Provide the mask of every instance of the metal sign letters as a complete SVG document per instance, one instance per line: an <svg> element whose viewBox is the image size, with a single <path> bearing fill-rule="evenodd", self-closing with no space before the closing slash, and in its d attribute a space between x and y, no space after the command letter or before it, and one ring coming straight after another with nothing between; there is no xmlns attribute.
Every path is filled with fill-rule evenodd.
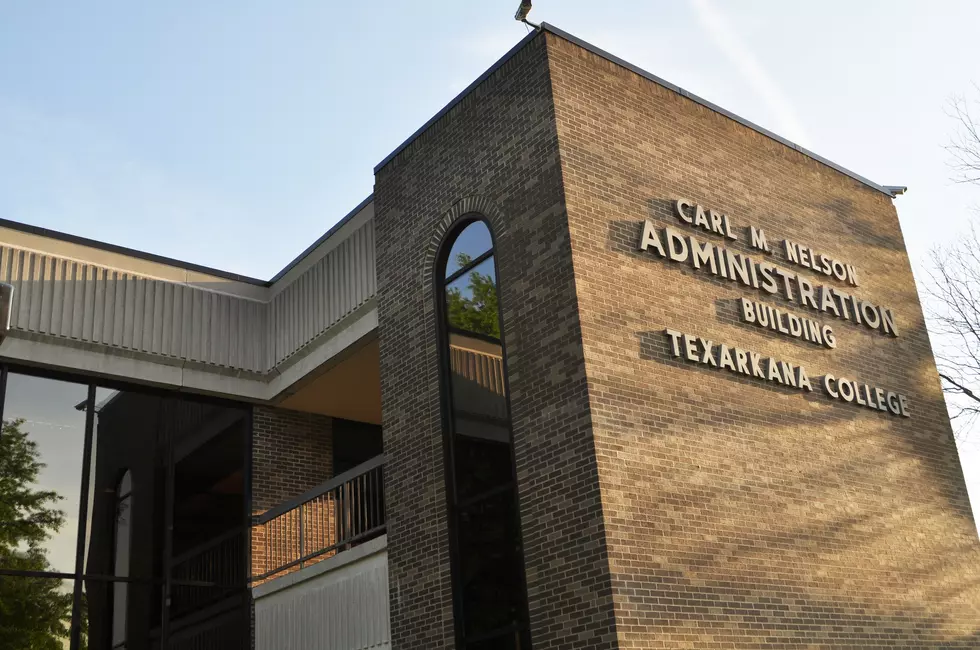
<svg viewBox="0 0 980 650"><path fill-rule="evenodd" d="M764 302L739 298L739 317L744 322L829 349L837 348L837 338L831 326L819 320L823 315L850 322L890 337L899 337L893 311L848 291L815 282L809 278L771 263L766 259L773 254L764 230L749 226L747 244L759 254L754 258L708 241L702 241L668 226L658 230L651 221L645 220L637 248L675 263L686 264L701 272L737 283L770 296L777 296L817 313L815 318L797 315ZM677 331L666 329L673 357L806 391L814 391L807 371L801 366ZM910 417L907 397L890 390L827 374L818 384L828 398L854 403L897 416ZM782 241L785 262L858 288L858 273L852 265L789 239ZM734 241L739 241L729 217L685 199L675 201L675 215L686 225Z"/></svg>

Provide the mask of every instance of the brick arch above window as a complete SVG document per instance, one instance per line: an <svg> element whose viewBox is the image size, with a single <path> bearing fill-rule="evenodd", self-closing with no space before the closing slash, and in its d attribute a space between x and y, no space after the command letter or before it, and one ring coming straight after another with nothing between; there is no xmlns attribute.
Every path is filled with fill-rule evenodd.
<svg viewBox="0 0 980 650"><path fill-rule="evenodd" d="M502 212L493 201L483 196L476 195L463 198L458 201L446 212L433 230L425 250L422 271L423 275L422 279L426 292L431 291L435 269L437 262L439 248L447 232L451 230L457 221L469 215L478 214L488 221L495 238L502 236L506 231L506 222ZM431 300L426 300L427 308L431 308Z"/></svg>

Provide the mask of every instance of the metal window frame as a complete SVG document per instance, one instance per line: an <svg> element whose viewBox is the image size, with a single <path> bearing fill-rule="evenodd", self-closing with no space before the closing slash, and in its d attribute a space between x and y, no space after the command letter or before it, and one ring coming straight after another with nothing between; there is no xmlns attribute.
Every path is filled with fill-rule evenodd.
<svg viewBox="0 0 980 650"><path fill-rule="evenodd" d="M503 339L504 330L503 315L505 301L500 267L495 263L499 260L496 234L488 218L479 212L469 212L456 220L442 238L435 257L433 279L439 372L439 387L443 438L444 468L452 593L454 617L455 647L459 650L465 650L468 644L478 642L481 637L465 638L461 615L463 611L458 523L459 498L456 493L453 437L455 433L449 345L451 329L445 297L447 285L478 264L494 256L498 307L498 326L502 336L500 340L508 431L510 438L511 479L515 505L515 526L520 542L519 582L521 586L524 622L512 625L515 630L525 631L530 640L530 616L525 553L517 475L506 344ZM452 248L461 233L468 227L478 221L485 225L491 236L491 248L465 267L447 277L445 273Z"/></svg>
<svg viewBox="0 0 980 650"><path fill-rule="evenodd" d="M81 650L81 607L83 582L102 582L108 584L118 582L164 587L165 594L161 601L161 647L168 647L168 595L173 586L214 587L215 583L199 581L174 580L168 570L173 558L167 559L172 536L171 525L164 525L164 540L166 548L164 560L164 576L160 578L138 578L84 573L88 520L88 499L95 428L96 389L102 388L191 402L201 402L245 411L245 453L243 459L244 479L243 483L245 508L242 513L242 530L247 533L250 521L251 479L252 408L245 404L231 400L178 392L166 389L141 386L123 381L80 375L69 372L0 361L0 424L5 414L7 385L10 373L86 386L85 418L78 518L76 537L75 571L71 573L46 571L31 571L0 568L0 576L73 581L72 610L69 631L69 650ZM165 502L165 517L170 521L173 515L173 474L175 462L173 455L173 440L167 442L168 487ZM249 574L251 557L246 536L245 571ZM243 598L245 608L243 620L249 620L251 597Z"/></svg>

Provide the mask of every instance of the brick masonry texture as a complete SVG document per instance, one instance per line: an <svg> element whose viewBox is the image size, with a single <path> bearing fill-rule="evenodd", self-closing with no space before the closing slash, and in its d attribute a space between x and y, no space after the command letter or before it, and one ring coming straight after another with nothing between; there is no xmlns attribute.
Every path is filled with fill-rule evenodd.
<svg viewBox="0 0 980 650"><path fill-rule="evenodd" d="M332 431L332 419L326 416L271 407L257 406L253 408L252 425L253 432L252 455L252 514L257 515L328 480L333 476ZM266 564L263 528L253 528L251 542L253 575L264 572Z"/></svg>
<svg viewBox="0 0 980 650"><path fill-rule="evenodd" d="M548 53L611 578L619 648L980 648L980 548L896 211L888 197L793 150L550 33ZM894 310L901 336L896 339L826 315L839 340L833 351L740 323L736 306L739 297L765 301L799 315L815 315L799 305L636 250L643 220L760 258L746 243L746 226L763 227L774 250L769 261L821 284L836 286ZM671 358L665 327L805 365L815 386L810 394ZM898 418L825 398L818 380L823 373L846 376L908 394L913 418ZM857 266L860 287L853 288L787 263L778 245L785 237ZM674 215L673 200L686 198L729 215L741 241L735 242L688 227Z"/></svg>
<svg viewBox="0 0 980 650"><path fill-rule="evenodd" d="M436 246L455 219L475 210L488 218L495 230L517 464L534 648L613 648L616 641L595 456L592 438L568 226L563 198L550 79L544 37L539 35L377 173L375 191L378 267L378 293L392 638L395 649L453 647L453 621L437 344L432 277Z"/></svg>

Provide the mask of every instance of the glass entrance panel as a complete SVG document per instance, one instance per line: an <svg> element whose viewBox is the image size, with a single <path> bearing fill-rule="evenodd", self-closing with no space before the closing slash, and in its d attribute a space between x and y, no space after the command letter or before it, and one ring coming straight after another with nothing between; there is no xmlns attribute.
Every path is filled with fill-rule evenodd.
<svg viewBox="0 0 980 650"><path fill-rule="evenodd" d="M75 564L85 425L84 410L88 389L85 385L11 373L8 376L0 448L6 470L16 481L16 486L31 491L31 498L19 498L14 495L15 484L11 483L6 494L0 496L11 507L20 506L20 526L9 541L14 555L0 556L0 565L10 569L15 564L41 571L75 573Z"/></svg>
<svg viewBox="0 0 980 650"><path fill-rule="evenodd" d="M85 433L85 405L88 393L87 385L8 373L2 430L0 437L0 568L14 572L75 574L79 528L78 522ZM74 584L73 579L0 575L0 601L6 610L0 617L0 638L7 640L33 634L44 643L68 643ZM31 642L21 647L41 647Z"/></svg>
<svg viewBox="0 0 980 650"><path fill-rule="evenodd" d="M244 648L248 635L245 464L250 433L247 408L162 393L110 389L0 368L6 376L0 444L0 647L100 648L150 650L180 639L195 647L203 639L222 638L222 647Z"/></svg>

